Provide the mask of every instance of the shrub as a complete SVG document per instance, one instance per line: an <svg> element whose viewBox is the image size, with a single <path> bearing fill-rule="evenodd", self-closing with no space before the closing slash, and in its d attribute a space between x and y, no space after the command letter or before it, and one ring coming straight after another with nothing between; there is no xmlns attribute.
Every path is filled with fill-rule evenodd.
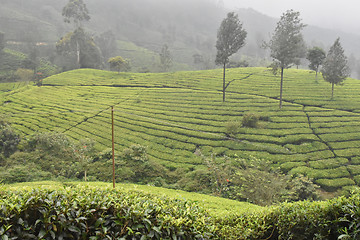
<svg viewBox="0 0 360 240"><path fill-rule="evenodd" d="M258 126L259 117L256 115L252 113L248 113L243 116L242 122L242 126L244 127L253 128L257 128Z"/></svg>
<svg viewBox="0 0 360 240"><path fill-rule="evenodd" d="M239 122L235 121L231 122L227 122L225 125L226 131L225 133L229 136L232 137L235 137L237 133L238 134L241 127L241 124Z"/></svg>
<svg viewBox="0 0 360 240"><path fill-rule="evenodd" d="M38 166L35 165L37 164L33 164L29 163L31 164L21 165L16 165L6 168L0 169L0 182L7 183L7 184L14 183L23 182L27 182L43 180L50 180L52 177L51 173L40 170Z"/></svg>
<svg viewBox="0 0 360 240"><path fill-rule="evenodd" d="M22 81L32 81L34 78L34 74L33 70L29 69L20 68L16 70L15 75Z"/></svg>
<svg viewBox="0 0 360 240"><path fill-rule="evenodd" d="M20 141L20 135L16 133L10 125L4 121L0 121L0 154L2 154L6 157L8 157L17 150L17 147Z"/></svg>

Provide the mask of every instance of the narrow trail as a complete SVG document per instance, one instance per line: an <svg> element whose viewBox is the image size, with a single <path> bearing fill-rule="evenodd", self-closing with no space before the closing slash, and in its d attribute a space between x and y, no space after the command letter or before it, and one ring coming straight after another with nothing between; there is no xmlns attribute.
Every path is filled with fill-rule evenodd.
<svg viewBox="0 0 360 240"><path fill-rule="evenodd" d="M309 127L312 131L315 136L319 139L319 141L326 145L330 151L331 151L335 158L339 156L336 154L334 150L330 145L330 144L322 139L319 134L316 133L315 128L312 127L312 123L311 122L310 117L307 111L304 109L307 107L303 105L303 111L306 115L308 120Z"/></svg>

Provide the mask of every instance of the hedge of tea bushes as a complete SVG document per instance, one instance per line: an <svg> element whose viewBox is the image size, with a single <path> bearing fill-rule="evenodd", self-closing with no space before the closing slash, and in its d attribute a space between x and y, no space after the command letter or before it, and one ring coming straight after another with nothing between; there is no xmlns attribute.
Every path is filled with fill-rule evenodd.
<svg viewBox="0 0 360 240"><path fill-rule="evenodd" d="M180 200L166 197L159 194L147 194L141 191L133 190L73 186L69 187L37 188L25 187L15 190L0 186L0 239L285 239L346 239L358 239L360 230L358 224L360 220L360 194L355 194L347 198L343 197L321 202L310 202L284 203L280 205L269 207L264 210L255 210L240 214L234 213L228 216L210 214L196 203L184 199Z"/></svg>
<svg viewBox="0 0 360 240"><path fill-rule="evenodd" d="M206 213L194 203L181 200L173 200L163 197L148 195L133 191L121 191L108 189L83 188L67 188L54 190L46 189L36 189L13 191L1 190L0 205L1 209L0 216L0 239L122 239L210 239L214 230L214 226Z"/></svg>

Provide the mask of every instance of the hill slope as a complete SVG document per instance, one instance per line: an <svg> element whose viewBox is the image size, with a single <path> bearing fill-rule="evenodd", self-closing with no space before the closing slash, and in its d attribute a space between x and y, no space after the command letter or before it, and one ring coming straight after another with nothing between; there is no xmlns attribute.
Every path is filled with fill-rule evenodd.
<svg viewBox="0 0 360 240"><path fill-rule="evenodd" d="M111 106L115 107L115 146L118 151L135 143L147 146L150 157L173 172L181 168L191 170L207 167L198 153L208 156L212 154L243 157L254 156L258 158L271 160L286 172L301 173L309 176L327 190L331 190L360 183L360 99L358 95L360 84L358 80L348 79L343 87L335 87L335 100L330 100L331 86L322 80L316 83L314 73L302 70L287 70L285 74L284 95L285 104L282 110L278 110L278 78L265 68L228 69L228 79L233 81L228 90L226 103L222 103L221 86L222 70L217 70L155 74L125 73L120 74L106 71L82 69L55 75L44 80L44 87L27 86L14 90L1 92L0 113L7 114L15 128L25 134L29 134L39 131L55 131L65 133L75 139L91 138L97 141L99 150L111 147ZM259 128L241 128L234 138L227 137L225 126L227 122L242 121L242 116L250 112L258 114L264 120Z"/></svg>
<svg viewBox="0 0 360 240"><path fill-rule="evenodd" d="M142 61L144 53L157 56L164 44L168 44L175 64L173 68L177 70L188 69L206 69L214 67L216 33L221 21L226 15L227 10L219 7L207 0L179 0L175 1L161 0L152 1L144 0L129 1L125 0L103 0L100 5L98 0L85 0L92 19L84 26L94 36L98 36L107 31L112 31L117 39L128 45L134 45L130 49L119 46L117 50L112 49L112 54L125 56L131 59L135 71L139 71L143 68L147 68L153 71L157 70L152 66L154 59L150 64L146 61ZM0 12L0 31L4 32L6 39L15 43L10 47L18 49L20 43L33 42L42 42L45 54L49 55L49 48L57 41L68 32L73 30L71 25L64 23L61 13L68 0L34 0L30 1L16 0L2 0ZM238 15L248 33L246 44L239 53L234 55L235 60L245 59L253 66L267 66L263 59L269 56L261 46L263 42L268 40L270 34L275 28L277 19L269 17L251 9L238 9ZM315 45L326 49L331 46L337 37L341 37L342 43L348 55L353 54L358 60L360 51L359 36L312 26L304 28L304 37L309 47ZM194 64L194 55L202 55L203 63ZM176 63L182 65L176 67ZM27 48L26 43L23 48Z"/></svg>

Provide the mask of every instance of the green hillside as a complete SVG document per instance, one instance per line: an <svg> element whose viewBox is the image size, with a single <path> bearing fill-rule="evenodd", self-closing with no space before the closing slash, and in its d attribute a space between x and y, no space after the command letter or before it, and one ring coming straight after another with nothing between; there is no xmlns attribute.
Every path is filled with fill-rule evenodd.
<svg viewBox="0 0 360 240"><path fill-rule="evenodd" d="M33 73L32 67L32 62L29 58L29 56L21 52L6 48L0 55L0 82L12 82L22 80L21 77L17 76L16 71L19 69L26 69ZM38 58L37 72L41 73L43 77L46 77L58 73L59 71L58 67L43 58Z"/></svg>
<svg viewBox="0 0 360 240"><path fill-rule="evenodd" d="M206 167L199 153L208 156L212 154L245 157L250 156L270 160L284 171L292 173L302 173L312 178L326 190L332 191L342 187L360 184L360 98L358 94L360 87L360 80L347 79L344 86L335 88L335 98L330 100L332 86L321 79L316 84L314 73L304 70L287 70L285 74L283 110L278 109L279 79L265 68L228 69L227 79L234 80L228 89L226 102L222 103L222 74L221 70L165 73L160 74L138 73L118 73L96 70L81 69L52 76L44 80L44 86L38 87L29 85L15 90L1 92L0 113L6 114L16 129L24 134L29 134L39 131L54 131L64 133L77 140L87 137L97 141L99 150L111 147L111 106L115 107L115 147L119 151L135 143L147 146L150 158L174 172L181 167L189 171ZM255 113L263 119L259 128L242 128L232 139L226 133L226 123L242 121L242 116L248 113Z"/></svg>

